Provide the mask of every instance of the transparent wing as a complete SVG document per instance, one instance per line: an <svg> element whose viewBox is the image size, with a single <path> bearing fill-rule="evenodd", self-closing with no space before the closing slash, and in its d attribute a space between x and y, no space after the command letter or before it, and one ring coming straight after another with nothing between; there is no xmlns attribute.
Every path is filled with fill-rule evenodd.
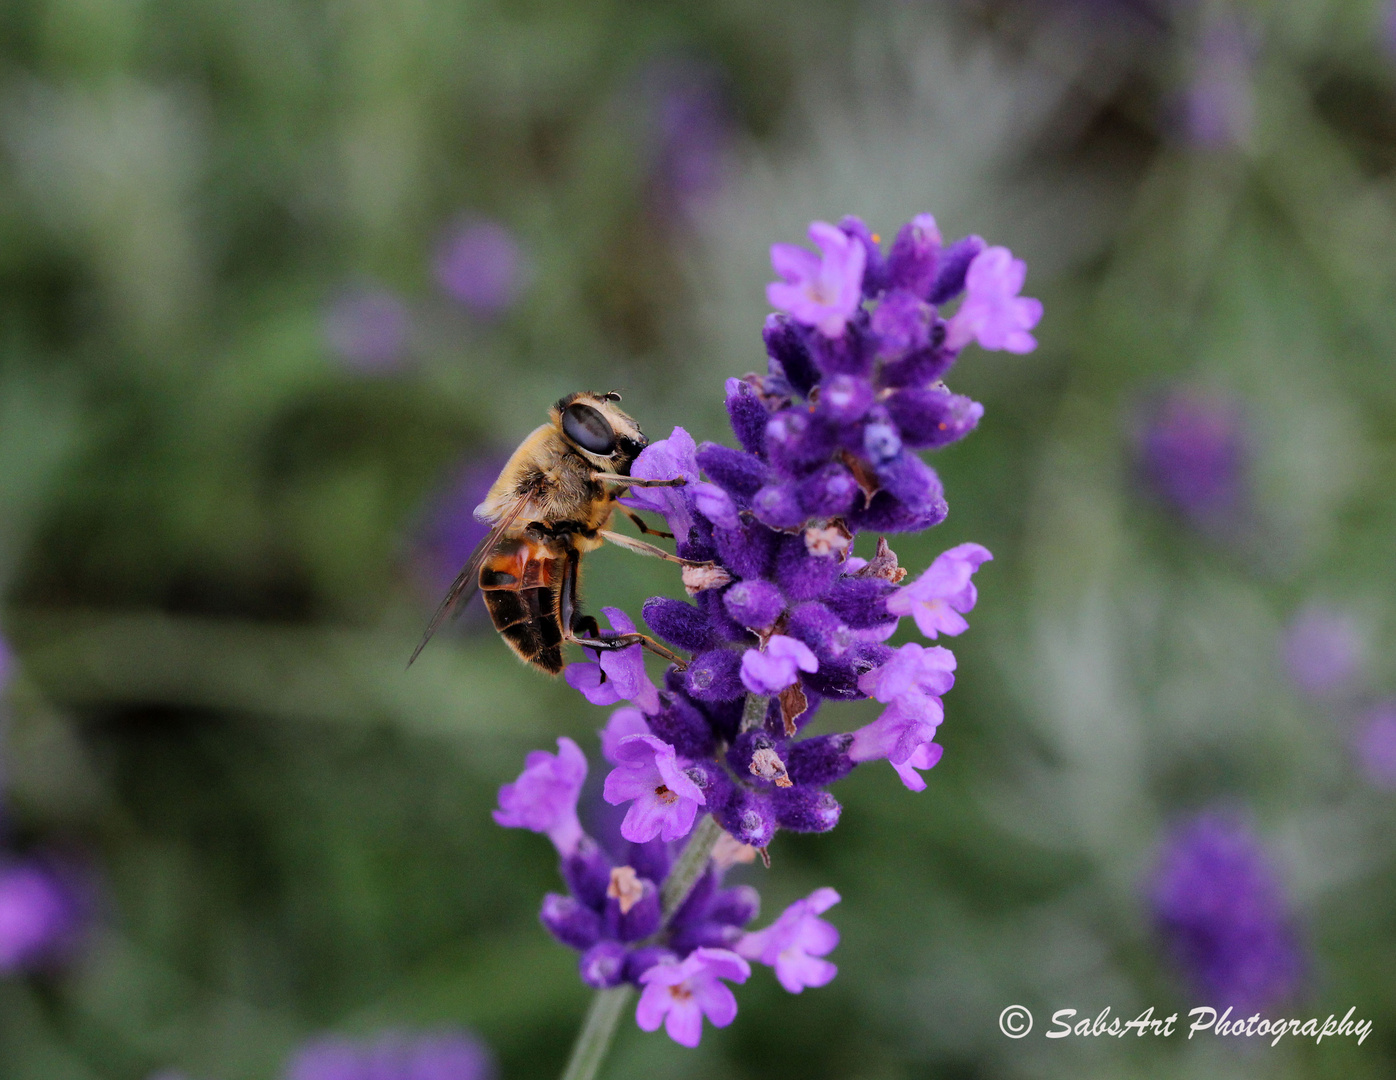
<svg viewBox="0 0 1396 1080"><path fill-rule="evenodd" d="M522 514L528 502L527 498L521 498L507 510L475 548L461 572L454 581L428 624L423 637L408 661L408 668L415 661L433 635L439 630L449 614L464 607L478 590L479 574L486 558Z"/></svg>

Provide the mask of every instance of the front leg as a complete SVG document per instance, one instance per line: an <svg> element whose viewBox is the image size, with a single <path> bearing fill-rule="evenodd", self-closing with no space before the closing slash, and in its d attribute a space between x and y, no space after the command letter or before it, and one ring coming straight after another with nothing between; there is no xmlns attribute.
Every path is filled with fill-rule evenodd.
<svg viewBox="0 0 1396 1080"><path fill-rule="evenodd" d="M625 486L641 488L670 487L681 487L687 485L687 478L679 477L668 479L650 479L636 478L614 473L594 472L591 477L594 482L609 483Z"/></svg>
<svg viewBox="0 0 1396 1080"><path fill-rule="evenodd" d="M687 568L707 568L715 565L710 561L698 561L685 559L644 541L607 530L598 530L597 535L609 542L633 552L679 564Z"/></svg>

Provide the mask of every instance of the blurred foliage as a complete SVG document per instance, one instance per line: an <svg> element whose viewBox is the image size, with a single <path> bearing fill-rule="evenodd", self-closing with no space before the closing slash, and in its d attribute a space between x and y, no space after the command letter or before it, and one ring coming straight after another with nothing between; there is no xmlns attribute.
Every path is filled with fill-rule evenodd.
<svg viewBox="0 0 1396 1080"><path fill-rule="evenodd" d="M844 821L832 836L778 839L760 883L768 913L823 883L842 892L837 981L793 998L761 971L741 991L739 1020L692 1053L627 1027L607 1075L618 1077L1390 1076L1396 1067L1396 888L1392 796L1365 788L1348 758L1349 711L1306 703L1287 686L1278 659L1279 630L1303 600L1322 597L1358 612L1370 637L1369 696L1394 692L1391 553L1396 545L1396 62L1378 3L1307 0L1242 5L1050 0L942 5L438 3L8 0L0 24L0 581L18 672L8 688L4 774L10 848L59 849L88 860L103 883L101 919L86 954L64 971L0 980L0 1073L15 1080L134 1080L171 1066L198 1080L272 1080L290 1048L311 1031L462 1022L485 1036L509 1077L556 1075L587 1000L570 953L546 939L535 914L556 873L546 843L493 826L487 812L526 751L569 733L591 752L604 713L518 664L477 619L402 670L438 586L421 567L424 528L460 464L509 449L564 391L619 386L652 437L680 422L699 438L724 439L721 379L759 366L768 244L800 237L808 220L857 213L882 230L929 209L949 237L977 231L1023 255L1048 312L1033 356L967 353L951 382L987 405L981 430L937 458L953 514L934 534L896 543L904 566L970 538L994 550L948 706L945 758L918 797L873 765L843 783ZM996 1027L1001 1008L1165 1013L1195 1005L1154 946L1140 896L1161 824L1217 798L1248 804L1281 859L1314 960L1309 994L1289 1015L1359 1012L1377 1027L1367 1044L1289 1042L1240 1052L1215 1040L1005 1040ZM1254 441L1253 512L1242 534L1202 535L1139 492L1130 457L1130 418L1151 388L1182 382L1229 393L1243 404ZM731 130L718 191L686 216L655 199L652 67L696 61L719 73ZM451 306L431 280L433 245L461 211L502 220L526 251L531 278L520 304L493 323ZM1228 145L1197 146L1180 118L1211 21L1241 19L1250 45L1239 88L1251 118ZM327 304L365 281L404 298L412 327L401 367L365 373L337 360L323 335ZM607 550L589 559L588 596L629 609L676 586L666 567ZM866 714L855 706L820 720L848 728Z"/></svg>

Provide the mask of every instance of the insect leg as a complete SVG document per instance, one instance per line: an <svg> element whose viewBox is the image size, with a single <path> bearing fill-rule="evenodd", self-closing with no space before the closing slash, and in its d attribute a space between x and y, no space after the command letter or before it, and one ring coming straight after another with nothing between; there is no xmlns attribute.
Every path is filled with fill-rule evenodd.
<svg viewBox="0 0 1396 1080"><path fill-rule="evenodd" d="M644 488L655 487L681 487L687 485L687 479L683 477L668 479L645 479L632 477L614 473L593 472L591 478L594 482L611 483L632 487Z"/></svg>
<svg viewBox="0 0 1396 1080"><path fill-rule="evenodd" d="M643 534L657 536L671 539L675 537L673 533L652 529L644 520L631 510L626 509L622 511Z"/></svg>
<svg viewBox="0 0 1396 1080"><path fill-rule="evenodd" d="M647 542L606 530L598 530L597 535L610 542L635 553L658 558L688 567L707 568L714 564L710 561L698 561L681 558Z"/></svg>
<svg viewBox="0 0 1396 1080"><path fill-rule="evenodd" d="M617 651L637 645L675 664L681 670L686 670L689 663L680 656L648 635L637 633L622 634L608 638L582 638L574 632L568 634L566 640L590 650L601 651Z"/></svg>

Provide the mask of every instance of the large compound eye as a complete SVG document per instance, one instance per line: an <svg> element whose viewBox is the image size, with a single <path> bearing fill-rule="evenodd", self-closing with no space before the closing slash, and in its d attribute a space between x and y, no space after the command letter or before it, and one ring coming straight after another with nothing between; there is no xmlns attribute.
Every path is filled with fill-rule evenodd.
<svg viewBox="0 0 1396 1080"><path fill-rule="evenodd" d="M567 407L562 416L562 426L567 437L582 449L597 455L608 455L615 449L616 437L609 423L599 411L585 404L577 403Z"/></svg>

